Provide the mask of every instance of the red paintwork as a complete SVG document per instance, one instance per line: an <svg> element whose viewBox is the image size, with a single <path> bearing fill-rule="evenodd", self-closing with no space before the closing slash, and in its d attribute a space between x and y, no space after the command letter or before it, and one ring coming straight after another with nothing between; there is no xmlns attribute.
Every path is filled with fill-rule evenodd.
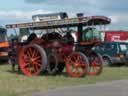
<svg viewBox="0 0 128 96"><path fill-rule="evenodd" d="M31 77L32 76L37 76L42 70L43 65L41 57L41 55L38 50L28 45L29 46L27 46L24 48L23 48L20 50L19 61L20 68L24 74Z"/></svg>
<svg viewBox="0 0 128 96"><path fill-rule="evenodd" d="M66 63L66 70L68 74L72 77L76 77L74 78L85 76L83 75L88 74L86 73L88 69L88 65L87 62L84 57L80 55L80 54L76 52L75 54L75 52L68 57L70 58L67 58Z"/></svg>
<svg viewBox="0 0 128 96"><path fill-rule="evenodd" d="M57 57L59 61L60 62L64 62L67 60L65 59L69 57L68 56L72 51L73 53L73 46L75 45L71 44L66 44L62 42L58 41L53 41L55 40L51 41L46 41L40 38L36 38L30 42L30 44L25 45L17 44L16 48L17 50L18 55L20 53L19 57L19 61L20 67L23 73L28 76L34 76L38 75L41 69L42 68L36 69L38 70L32 73L29 71L29 69L34 69L34 67L31 67L28 69L24 66L26 66L25 64L26 60L29 61L31 60L29 59L34 60L32 59L37 57L36 56L40 56L39 52L38 51L38 50L33 49L30 51L33 51L29 54L34 54L34 50L35 52L37 51L38 55L34 56L36 57L33 57L27 56L28 60L26 59L25 58L26 53L24 53L25 51L31 48L31 45L29 48L29 45L34 44L36 44L42 46L42 47L47 49L49 48L54 50L56 52L54 52ZM32 66L36 64L34 63L33 61ZM43 66L42 64L41 66Z"/></svg>

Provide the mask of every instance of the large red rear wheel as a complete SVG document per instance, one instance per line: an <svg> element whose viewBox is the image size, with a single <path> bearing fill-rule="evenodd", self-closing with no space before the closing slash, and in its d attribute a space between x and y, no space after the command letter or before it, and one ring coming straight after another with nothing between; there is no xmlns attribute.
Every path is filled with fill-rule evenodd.
<svg viewBox="0 0 128 96"><path fill-rule="evenodd" d="M93 52L88 56L90 57L88 57L90 62L89 66L89 70L88 75L93 76L101 74L103 67L103 60L101 55L97 53Z"/></svg>
<svg viewBox="0 0 128 96"><path fill-rule="evenodd" d="M74 52L67 58L66 65L66 70L68 74L72 77L81 77L87 74L88 72L88 63L89 65L88 60L84 54L79 52Z"/></svg>
<svg viewBox="0 0 128 96"><path fill-rule="evenodd" d="M30 76L35 76L39 74L42 70L45 70L47 62L47 57L45 52L43 48L38 45L34 44L30 44L32 45L29 45L23 48L22 49L19 55L19 62L20 68L25 75Z"/></svg>

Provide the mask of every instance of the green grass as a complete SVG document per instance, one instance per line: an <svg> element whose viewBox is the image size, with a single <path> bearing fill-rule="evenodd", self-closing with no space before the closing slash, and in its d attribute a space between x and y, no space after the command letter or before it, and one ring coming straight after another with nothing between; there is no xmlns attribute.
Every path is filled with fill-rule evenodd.
<svg viewBox="0 0 128 96"><path fill-rule="evenodd" d="M22 74L14 73L11 72L11 66L9 65L0 65L0 96L26 96L30 95L34 92L43 91L45 91L49 89L52 89L65 86L83 85L89 84L93 84L97 82L105 81L116 80L124 79L128 79L128 69L127 67L109 68L104 68L104 69L103 73L99 76L88 76L81 78L72 78L66 75L62 74L63 75L53 76L46 76L42 75L35 77L30 78Z"/></svg>

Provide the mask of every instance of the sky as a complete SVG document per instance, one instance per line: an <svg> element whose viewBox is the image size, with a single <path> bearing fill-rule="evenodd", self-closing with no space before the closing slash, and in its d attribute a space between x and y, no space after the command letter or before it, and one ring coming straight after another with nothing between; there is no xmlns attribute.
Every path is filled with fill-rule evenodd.
<svg viewBox="0 0 128 96"><path fill-rule="evenodd" d="M51 13L62 12L66 12L68 13L70 17L74 17L76 14L81 12L84 13L85 17L87 15L101 15L110 17L112 19L112 23L108 26L106 27L111 30L128 30L128 0L3 0L1 1L0 10L0 26L3 26L7 24L15 23L28 22L32 21L31 17L35 14L42 14Z"/></svg>

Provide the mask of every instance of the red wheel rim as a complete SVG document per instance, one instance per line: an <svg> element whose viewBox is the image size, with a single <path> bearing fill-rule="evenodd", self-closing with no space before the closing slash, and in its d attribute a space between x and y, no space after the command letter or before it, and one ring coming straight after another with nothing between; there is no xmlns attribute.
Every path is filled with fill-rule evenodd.
<svg viewBox="0 0 128 96"><path fill-rule="evenodd" d="M83 55L76 53L73 54L67 59L66 66L67 73L72 77L81 77L85 75L87 71L87 66L86 62L87 62Z"/></svg>
<svg viewBox="0 0 128 96"><path fill-rule="evenodd" d="M92 76L99 75L102 69L102 62L101 58L97 55L98 56L94 55L89 58L91 58L90 63L90 64L89 68L90 66L89 70L88 75Z"/></svg>
<svg viewBox="0 0 128 96"><path fill-rule="evenodd" d="M19 61L20 67L23 73L28 76L35 76L39 74L42 69L42 60L41 53L38 51L39 50L31 46L29 47L27 47L21 50L19 58Z"/></svg>

